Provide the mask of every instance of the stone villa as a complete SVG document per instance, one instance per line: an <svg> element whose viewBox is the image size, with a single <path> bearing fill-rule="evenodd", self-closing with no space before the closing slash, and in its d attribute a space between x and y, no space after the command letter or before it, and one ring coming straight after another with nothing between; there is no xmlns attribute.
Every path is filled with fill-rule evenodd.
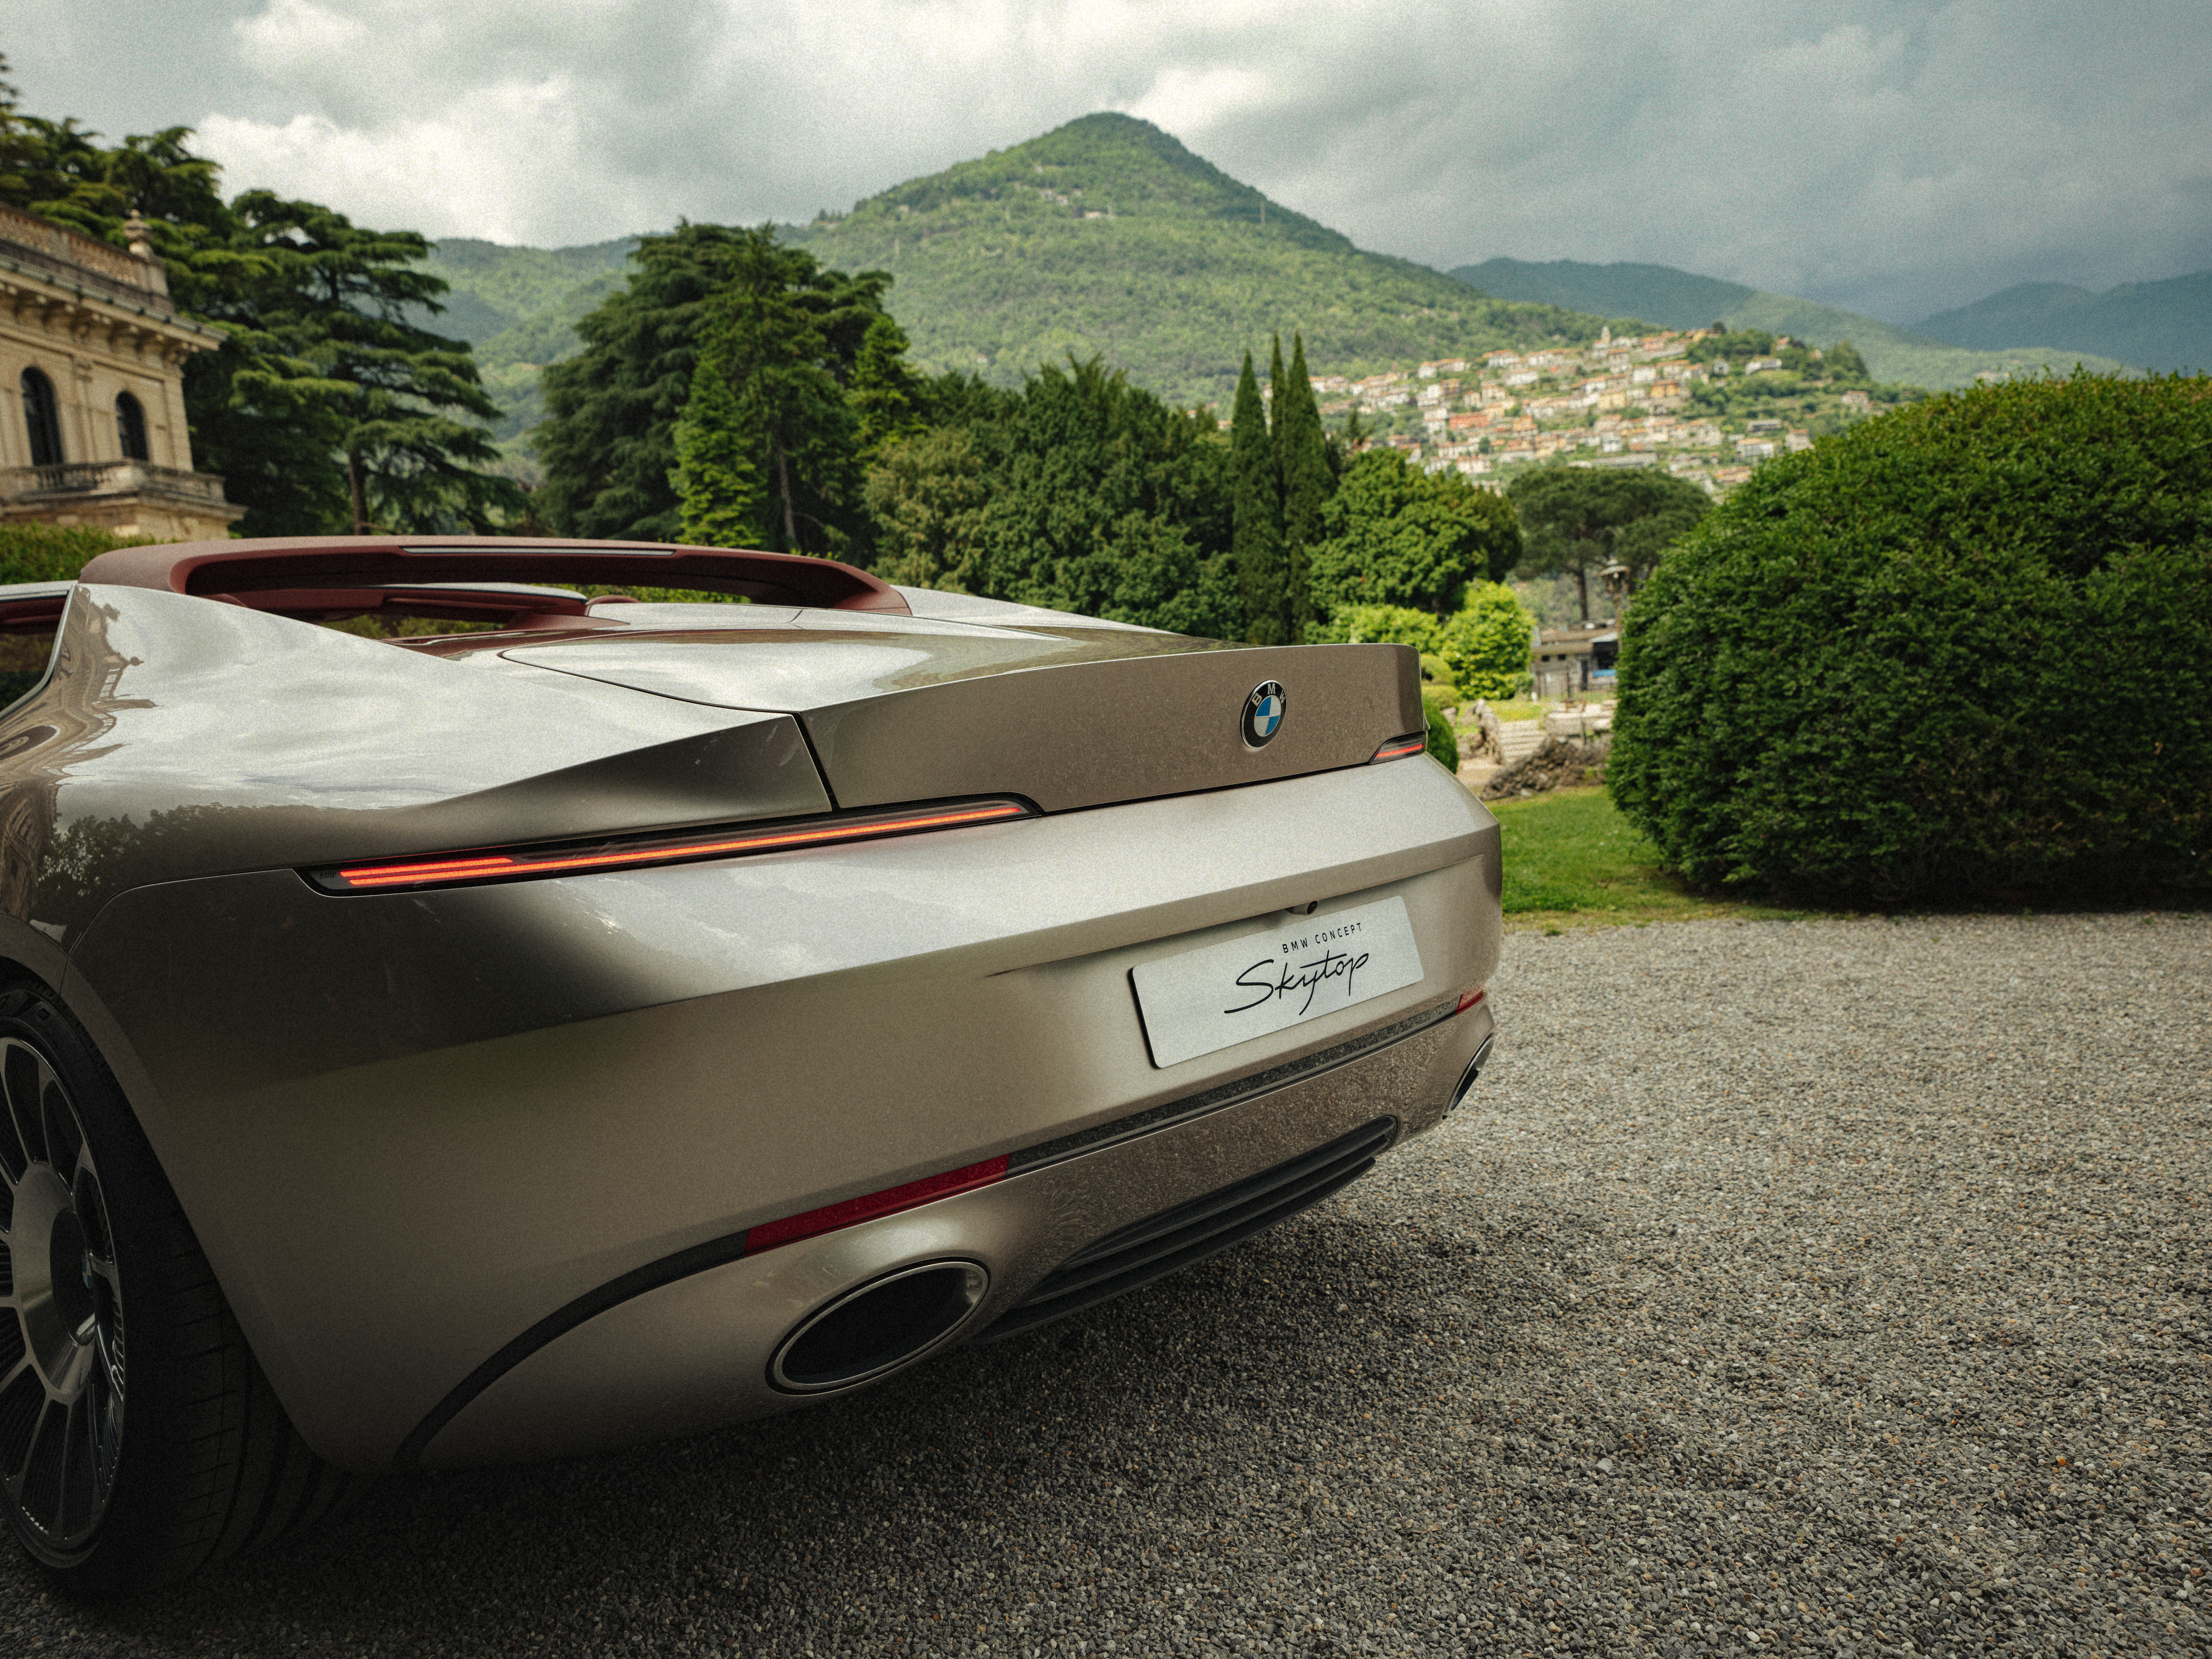
<svg viewBox="0 0 2212 1659"><path fill-rule="evenodd" d="M182 368L191 353L220 346L216 331L177 316L163 271L134 219L129 253L23 211L0 205L0 375L14 395L0 416L0 524L29 522L91 526L166 541L224 538L244 510L226 502L220 477L194 471L182 394Z"/></svg>

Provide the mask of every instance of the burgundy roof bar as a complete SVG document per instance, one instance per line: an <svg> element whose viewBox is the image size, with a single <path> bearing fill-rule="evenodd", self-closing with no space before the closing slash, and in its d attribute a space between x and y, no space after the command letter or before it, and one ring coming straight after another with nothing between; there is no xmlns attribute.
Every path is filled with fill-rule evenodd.
<svg viewBox="0 0 2212 1659"><path fill-rule="evenodd" d="M633 586L733 593L770 604L907 614L909 607L895 590L873 574L836 561L769 552L643 543L466 537L252 538L139 546L105 552L87 563L80 575L84 582L139 586L210 598L276 591L493 582L569 586Z"/></svg>

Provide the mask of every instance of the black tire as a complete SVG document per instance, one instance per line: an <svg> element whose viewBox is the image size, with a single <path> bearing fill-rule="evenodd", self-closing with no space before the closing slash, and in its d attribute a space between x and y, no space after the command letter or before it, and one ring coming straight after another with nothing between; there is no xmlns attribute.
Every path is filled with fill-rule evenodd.
<svg viewBox="0 0 2212 1659"><path fill-rule="evenodd" d="M254 1360L177 1200L114 1079L82 1028L43 987L17 986L0 993L0 1506L25 1550L66 1590L100 1596L155 1589L320 1516L361 1482L324 1464L302 1443Z"/></svg>

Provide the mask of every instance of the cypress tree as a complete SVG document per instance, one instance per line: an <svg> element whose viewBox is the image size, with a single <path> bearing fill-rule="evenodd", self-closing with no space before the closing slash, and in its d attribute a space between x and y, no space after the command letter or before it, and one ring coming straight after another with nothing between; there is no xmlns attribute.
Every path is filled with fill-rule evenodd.
<svg viewBox="0 0 2212 1659"><path fill-rule="evenodd" d="M1286 643L1279 470L1262 409L1251 356L1246 353L1233 407L1231 442L1233 511L1232 562L1245 604L1249 641L1261 645Z"/></svg>
<svg viewBox="0 0 2212 1659"><path fill-rule="evenodd" d="M1285 618L1291 642L1302 641L1311 613L1310 562L1311 551L1325 537L1322 512L1334 484L1327 452L1326 436L1312 389L1300 335L1294 333L1293 352L1288 373L1278 389L1273 412L1276 450L1280 467L1286 586Z"/></svg>
<svg viewBox="0 0 2212 1659"><path fill-rule="evenodd" d="M1279 501L1281 480L1284 475L1284 434L1282 422L1285 404L1285 386L1286 374L1279 335L1273 336L1267 407L1272 449L1273 453L1278 481Z"/></svg>

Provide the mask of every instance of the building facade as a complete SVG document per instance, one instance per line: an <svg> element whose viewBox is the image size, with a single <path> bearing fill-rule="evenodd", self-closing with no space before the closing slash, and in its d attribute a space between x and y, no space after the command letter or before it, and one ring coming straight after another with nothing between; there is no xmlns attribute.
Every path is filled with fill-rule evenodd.
<svg viewBox="0 0 2212 1659"><path fill-rule="evenodd" d="M86 526L166 541L224 538L245 510L226 502L220 477L194 471L182 393L183 365L193 351L214 349L222 343L215 331L177 316L161 268L136 221L129 253L23 211L0 204L0 521Z"/></svg>

